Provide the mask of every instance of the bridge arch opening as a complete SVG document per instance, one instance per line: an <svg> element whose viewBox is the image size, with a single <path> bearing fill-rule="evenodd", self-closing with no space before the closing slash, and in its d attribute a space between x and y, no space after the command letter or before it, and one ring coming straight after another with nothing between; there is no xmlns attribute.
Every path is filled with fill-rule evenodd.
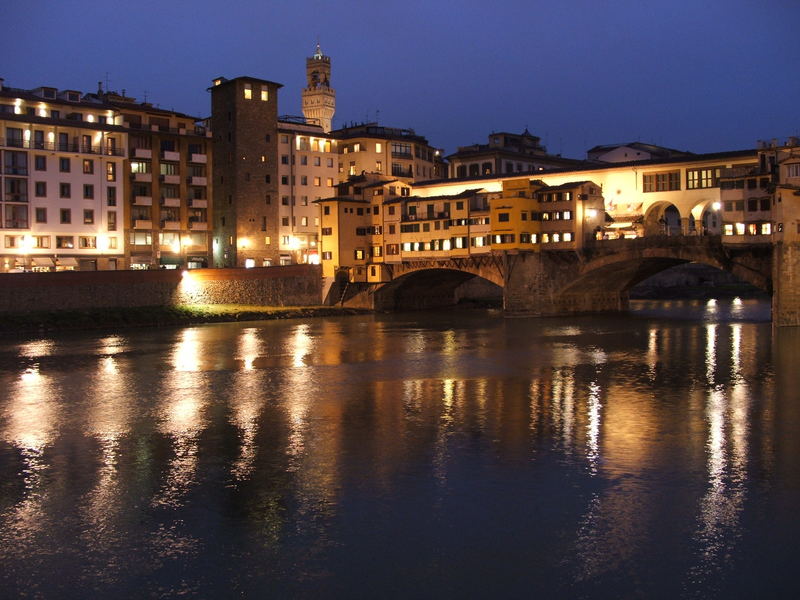
<svg viewBox="0 0 800 600"><path fill-rule="evenodd" d="M717 200L712 198L708 198L696 204L692 209L690 214L693 221L696 225L695 229L690 227L690 233L695 233L701 235L720 235L722 227L721 210L721 203Z"/></svg>
<svg viewBox="0 0 800 600"><path fill-rule="evenodd" d="M387 283L375 292L375 308L382 310L412 310L444 307L461 305L502 307L503 290L499 285L473 273L454 269L438 268L415 270Z"/></svg>

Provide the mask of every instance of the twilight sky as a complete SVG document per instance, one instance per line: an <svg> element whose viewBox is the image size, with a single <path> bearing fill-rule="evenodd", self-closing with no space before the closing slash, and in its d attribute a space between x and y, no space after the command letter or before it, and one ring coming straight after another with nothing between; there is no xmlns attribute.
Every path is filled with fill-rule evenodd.
<svg viewBox="0 0 800 600"><path fill-rule="evenodd" d="M203 117L208 115L210 101L206 89L213 77L249 75L282 83L278 113L300 115L300 91L305 81L305 57L312 55L317 38L333 62L332 85L338 94L334 127L377 118L386 126L412 128L449 154L461 145L483 142L491 131L521 132L526 126L553 152L581 159L593 145L639 140L697 152L708 152L752 148L756 140L800 134L800 0L676 0L672 2L645 0L429 0L381 1L329 0L140 0L136 2L76 0L28 0L4 3L0 77L11 87L32 88L43 85L93 92L107 76L111 88L171 109Z"/></svg>

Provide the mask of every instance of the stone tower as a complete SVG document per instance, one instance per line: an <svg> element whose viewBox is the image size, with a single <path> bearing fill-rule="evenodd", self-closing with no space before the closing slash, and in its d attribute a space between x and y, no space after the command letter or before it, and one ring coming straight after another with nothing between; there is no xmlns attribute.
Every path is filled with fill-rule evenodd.
<svg viewBox="0 0 800 600"><path fill-rule="evenodd" d="M332 127L332 120L335 113L335 90L330 87L331 62L329 57L323 54L318 43L314 55L306 59L307 85L302 92L302 109L304 117L321 126L326 133L330 132Z"/></svg>

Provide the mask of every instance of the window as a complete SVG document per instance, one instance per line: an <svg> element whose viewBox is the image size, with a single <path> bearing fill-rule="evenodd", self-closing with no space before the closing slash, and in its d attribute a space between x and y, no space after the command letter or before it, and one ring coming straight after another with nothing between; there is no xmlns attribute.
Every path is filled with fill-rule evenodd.
<svg viewBox="0 0 800 600"><path fill-rule="evenodd" d="M246 100L252 99L252 85L249 83L245 83L244 86L244 99L248 99Z"/></svg>
<svg viewBox="0 0 800 600"><path fill-rule="evenodd" d="M116 191L116 187L108 187L107 190L107 205L111 207L112 206L116 206L116 198L117 200Z"/></svg>
<svg viewBox="0 0 800 600"><path fill-rule="evenodd" d="M40 171L46 171L46 157L37 155L34 160L34 166L35 170Z"/></svg>
<svg viewBox="0 0 800 600"><path fill-rule="evenodd" d="M91 159L85 159L82 161L83 169L83 173L86 174L93 174L94 172L94 161Z"/></svg>
<svg viewBox="0 0 800 600"><path fill-rule="evenodd" d="M330 213L330 206L324 206L323 210L323 214L325 215L329 215Z"/></svg>
<svg viewBox="0 0 800 600"><path fill-rule="evenodd" d="M326 162L327 166L327 167L332 168L334 165L333 159L332 158L328 158Z"/></svg>
<svg viewBox="0 0 800 600"><path fill-rule="evenodd" d="M288 176L281 176L281 184L283 185L287 185L289 184L288 180Z"/></svg>
<svg viewBox="0 0 800 600"><path fill-rule="evenodd" d="M83 212L83 223L86 224L94 224L94 210L92 209L84 209Z"/></svg>
<svg viewBox="0 0 800 600"><path fill-rule="evenodd" d="M38 197L46 197L46 182L35 182L35 196Z"/></svg>
<svg viewBox="0 0 800 600"><path fill-rule="evenodd" d="M35 210L35 223L47 223L47 209L43 207L37 207Z"/></svg>
<svg viewBox="0 0 800 600"><path fill-rule="evenodd" d="M509 213L499 213L498 216L498 221L501 222L508 222L509 220Z"/></svg>
<svg viewBox="0 0 800 600"><path fill-rule="evenodd" d="M329 187L333 187L334 183L333 182L333 178L327 178L326 181L326 186Z"/></svg>
<svg viewBox="0 0 800 600"><path fill-rule="evenodd" d="M332 252L328 251L324 251L323 253L322 251L322 260L332 260Z"/></svg>
<svg viewBox="0 0 800 600"><path fill-rule="evenodd" d="M50 236L34 236L34 248L50 248Z"/></svg>
<svg viewBox="0 0 800 600"><path fill-rule="evenodd" d="M359 248L354 250L354 259L357 260L363 260L365 256L365 252L364 249Z"/></svg>
<svg viewBox="0 0 800 600"><path fill-rule="evenodd" d="M800 163L793 163L787 165L787 177L791 178L795 178L800 177Z"/></svg>
<svg viewBox="0 0 800 600"><path fill-rule="evenodd" d="M117 215L116 211L109 211L107 214L107 231L117 231Z"/></svg>
<svg viewBox="0 0 800 600"><path fill-rule="evenodd" d="M289 156L284 154L285 155L281 155L281 164L288 165L289 163Z"/></svg>
<svg viewBox="0 0 800 600"><path fill-rule="evenodd" d="M672 171L668 172L643 174L643 192L677 191L681 189L680 184L680 171Z"/></svg>
<svg viewBox="0 0 800 600"><path fill-rule="evenodd" d="M313 165L316 166L321 166L321 160L319 156L315 156L313 159Z"/></svg>
<svg viewBox="0 0 800 600"><path fill-rule="evenodd" d="M60 183L59 188L59 192L60 198L71 198L71 185L68 183Z"/></svg>
<svg viewBox="0 0 800 600"><path fill-rule="evenodd" d="M287 227L289 226L289 218L287 217L282 217L282 226Z"/></svg>
<svg viewBox="0 0 800 600"><path fill-rule="evenodd" d="M382 143L380 142L376 142L375 147L375 152L380 154L381 152L382 154Z"/></svg>
<svg viewBox="0 0 800 600"><path fill-rule="evenodd" d="M300 178L300 184L306 186L304 185L308 185L308 177L304 175L303 174Z"/></svg>
<svg viewBox="0 0 800 600"><path fill-rule="evenodd" d="M79 236L79 248L84 249L93 249L97 247L97 241L96 236Z"/></svg>
<svg viewBox="0 0 800 600"><path fill-rule="evenodd" d="M116 163L112 162L108 162L106 166L106 177L107 181L111 182L116 181Z"/></svg>
<svg viewBox="0 0 800 600"><path fill-rule="evenodd" d="M74 236L56 236L56 249L70 249L74 248Z"/></svg>
<svg viewBox="0 0 800 600"><path fill-rule="evenodd" d="M94 197L94 185L92 184L84 184L83 189L83 195L84 199L93 199Z"/></svg>
<svg viewBox="0 0 800 600"><path fill-rule="evenodd" d="M321 186L321 178L319 177L314 177L313 182L315 184L313 185L318 187Z"/></svg>
<svg viewBox="0 0 800 600"><path fill-rule="evenodd" d="M289 141L289 136L287 135L281 135L280 138L280 142L283 143L288 143Z"/></svg>
<svg viewBox="0 0 800 600"><path fill-rule="evenodd" d="M714 187L718 187L718 179L722 169L718 167L708 167L710 168L696 169L687 169L687 189L698 189Z"/></svg>
<svg viewBox="0 0 800 600"><path fill-rule="evenodd" d="M261 101L268 101L269 94L268 93L268 89L266 85L262 85L261 87L260 96Z"/></svg>
<svg viewBox="0 0 800 600"><path fill-rule="evenodd" d="M70 172L71 169L70 160L69 158L63 158L63 157L59 159L59 171L62 172Z"/></svg>

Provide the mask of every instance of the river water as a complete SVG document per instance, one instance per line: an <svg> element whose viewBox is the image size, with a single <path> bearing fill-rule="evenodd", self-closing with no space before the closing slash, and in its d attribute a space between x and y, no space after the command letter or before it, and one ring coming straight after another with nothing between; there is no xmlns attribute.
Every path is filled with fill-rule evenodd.
<svg viewBox="0 0 800 600"><path fill-rule="evenodd" d="M630 315L513 320L491 311L434 312L229 324L105 334L60 334L38 339L0 341L0 596L9 598L294 597L402 598L417 597L665 598L795 597L800 569L800 328L772 331L765 301L636 302Z"/></svg>

